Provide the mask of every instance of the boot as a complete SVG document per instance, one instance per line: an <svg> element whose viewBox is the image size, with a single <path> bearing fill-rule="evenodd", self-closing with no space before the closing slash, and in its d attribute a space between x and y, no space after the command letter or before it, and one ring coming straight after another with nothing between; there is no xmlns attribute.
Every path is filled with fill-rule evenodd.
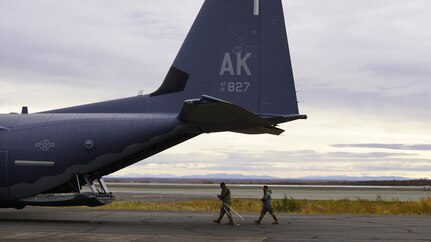
<svg viewBox="0 0 431 242"><path fill-rule="evenodd" d="M261 220L256 220L254 221L255 223L260 225L261 224Z"/></svg>
<svg viewBox="0 0 431 242"><path fill-rule="evenodd" d="M229 222L225 224L228 225L235 225L235 221L234 223L233 219L229 219Z"/></svg>
<svg viewBox="0 0 431 242"><path fill-rule="evenodd" d="M219 224L220 224L220 220L218 218L217 220L213 220L214 223Z"/></svg>
<svg viewBox="0 0 431 242"><path fill-rule="evenodd" d="M275 221L271 224L277 225L275 224L279 224L278 220L275 214L272 215L272 216L274 220Z"/></svg>

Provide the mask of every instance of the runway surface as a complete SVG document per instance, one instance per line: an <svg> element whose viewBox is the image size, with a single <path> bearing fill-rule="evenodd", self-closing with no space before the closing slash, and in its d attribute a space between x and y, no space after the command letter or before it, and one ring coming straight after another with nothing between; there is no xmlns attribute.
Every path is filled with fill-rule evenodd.
<svg viewBox="0 0 431 242"><path fill-rule="evenodd" d="M213 241L368 241L372 240L393 241L431 241L431 217L379 216L331 216L279 215L281 224L273 226L269 217L265 218L263 225L252 224L257 214L242 214L248 223L242 223L238 226L218 225L211 222L217 215L213 213L127 211L112 211L98 210L38 208L30 207L23 210L0 209L0 241L120 241L124 242L131 241L204 241L208 242Z"/></svg>

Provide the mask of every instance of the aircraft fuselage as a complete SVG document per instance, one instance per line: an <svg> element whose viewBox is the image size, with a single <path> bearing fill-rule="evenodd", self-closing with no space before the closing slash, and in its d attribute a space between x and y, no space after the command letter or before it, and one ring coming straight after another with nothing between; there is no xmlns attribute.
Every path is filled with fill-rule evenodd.
<svg viewBox="0 0 431 242"><path fill-rule="evenodd" d="M183 133L189 127L185 125L177 118L177 114L143 114L18 114L0 115L0 123L9 128L0 130L0 182L0 198L14 200L31 196L55 188L56 184L66 183L76 174L93 174L97 176L105 175L129 165L130 159L135 161L140 160L146 156L145 149L152 145L159 145L179 130ZM164 147L160 147L157 154Z"/></svg>

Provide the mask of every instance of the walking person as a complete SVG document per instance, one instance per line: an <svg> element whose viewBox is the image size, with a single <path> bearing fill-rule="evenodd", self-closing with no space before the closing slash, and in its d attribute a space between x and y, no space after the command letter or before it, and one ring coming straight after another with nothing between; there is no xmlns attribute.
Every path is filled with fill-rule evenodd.
<svg viewBox="0 0 431 242"><path fill-rule="evenodd" d="M217 195L217 196L222 203L220 208L219 217L219 218L213 221L219 225L224 215L226 214L229 220L230 221L226 224L229 225L235 225L235 223L232 217L230 209L231 203L231 193L229 189L224 182L220 183L221 193L222 194Z"/></svg>
<svg viewBox="0 0 431 242"><path fill-rule="evenodd" d="M272 191L270 190L269 190L268 186L264 186L263 189L263 197L261 200L263 204L263 205L260 216L258 220L254 221L257 224L261 224L261 221L266 214L267 212L273 217L274 221L272 224L279 224L278 220L276 216L273 211L272 204L272 199L271 195Z"/></svg>

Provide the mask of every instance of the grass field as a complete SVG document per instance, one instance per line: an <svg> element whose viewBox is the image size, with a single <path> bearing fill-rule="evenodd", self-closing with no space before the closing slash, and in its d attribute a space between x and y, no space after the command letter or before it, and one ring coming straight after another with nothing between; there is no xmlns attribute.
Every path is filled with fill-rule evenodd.
<svg viewBox="0 0 431 242"><path fill-rule="evenodd" d="M346 214L369 215L431 215L431 198L424 199L417 201L399 201L395 200L391 201L375 200L363 200L359 199L353 200L326 200L322 201L310 200L298 200L286 197L283 199L273 201L273 206L276 213L318 214ZM220 207L220 202L216 200L195 200L193 201L157 202L115 201L108 205L99 208L102 209L127 210L144 210L167 211L182 211L205 212L218 212ZM259 213L262 207L261 202L257 199L233 199L232 203L232 207L239 212L248 212Z"/></svg>

